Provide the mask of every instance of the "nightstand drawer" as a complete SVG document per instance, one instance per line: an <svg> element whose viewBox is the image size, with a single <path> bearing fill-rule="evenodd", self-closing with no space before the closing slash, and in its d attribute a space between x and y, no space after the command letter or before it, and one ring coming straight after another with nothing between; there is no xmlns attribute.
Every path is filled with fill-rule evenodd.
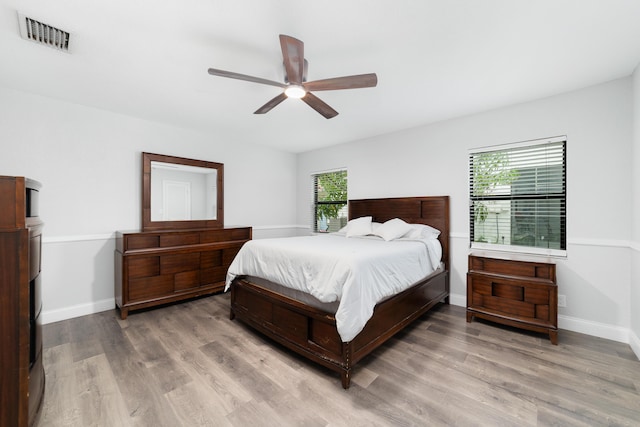
<svg viewBox="0 0 640 427"><path fill-rule="evenodd" d="M469 271L486 272L493 274L509 276L514 276L526 278L536 278L555 282L555 265L546 263L519 261L472 256L469 260Z"/></svg>
<svg viewBox="0 0 640 427"><path fill-rule="evenodd" d="M468 304L469 308L516 316L522 319L533 320L550 324L551 319L549 318L552 295L555 289L555 285L537 283L473 273L469 273L467 282L470 289L471 300Z"/></svg>

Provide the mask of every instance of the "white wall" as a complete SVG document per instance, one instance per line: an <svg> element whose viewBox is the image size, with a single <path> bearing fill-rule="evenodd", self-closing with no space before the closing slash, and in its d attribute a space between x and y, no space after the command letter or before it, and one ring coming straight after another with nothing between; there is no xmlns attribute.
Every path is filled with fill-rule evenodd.
<svg viewBox="0 0 640 427"><path fill-rule="evenodd" d="M632 148L632 188L631 197L633 205L632 208L632 236L631 253L632 261L630 306L631 318L631 326L630 343L636 354L640 358L640 66L638 66L633 75L633 117L634 126Z"/></svg>
<svg viewBox="0 0 640 427"><path fill-rule="evenodd" d="M42 97L0 88L0 174L30 177L42 182L41 203L41 216L45 222L43 253L43 321L48 322L113 308L114 256L114 231L138 229L141 223L141 152L149 152L225 163L225 224L254 226L254 237L276 234L295 234L295 181L296 155L236 141L218 140L215 135L209 135Z"/></svg>
<svg viewBox="0 0 640 427"><path fill-rule="evenodd" d="M465 279L469 241L468 208L468 149L472 148L567 134L567 222L568 258L557 260L559 294L567 295L567 307L558 309L560 327L627 342L630 320L630 291L631 187L632 79L627 78L573 92L519 105L302 154L298 158L298 222L306 225L311 201L308 184L310 173L340 167L348 167L349 198L436 195L448 194L451 198L452 303L466 305L466 286Z"/></svg>

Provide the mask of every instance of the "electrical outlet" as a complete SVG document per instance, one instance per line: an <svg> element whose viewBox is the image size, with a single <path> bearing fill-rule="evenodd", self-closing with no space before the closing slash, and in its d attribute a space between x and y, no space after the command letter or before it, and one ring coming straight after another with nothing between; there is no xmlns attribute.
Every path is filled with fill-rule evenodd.
<svg viewBox="0 0 640 427"><path fill-rule="evenodd" d="M566 301L566 295L558 295L558 307L566 307L567 302Z"/></svg>

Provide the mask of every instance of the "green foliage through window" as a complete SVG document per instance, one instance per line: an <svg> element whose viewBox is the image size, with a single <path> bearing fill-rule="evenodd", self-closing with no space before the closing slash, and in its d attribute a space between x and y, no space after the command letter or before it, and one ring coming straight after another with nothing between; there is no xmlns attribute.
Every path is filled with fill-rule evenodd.
<svg viewBox="0 0 640 427"><path fill-rule="evenodd" d="M511 184L518 176L518 171L514 169L509 169L509 159L506 152L482 152L472 157L472 186L473 184L472 193L475 196L483 196L491 194L498 186ZM481 201L476 201L474 204L474 220L477 222L484 222L489 214L487 205Z"/></svg>
<svg viewBox="0 0 640 427"><path fill-rule="evenodd" d="M346 224L347 218L347 170L343 170L313 175L314 195L314 232L332 232L337 231Z"/></svg>

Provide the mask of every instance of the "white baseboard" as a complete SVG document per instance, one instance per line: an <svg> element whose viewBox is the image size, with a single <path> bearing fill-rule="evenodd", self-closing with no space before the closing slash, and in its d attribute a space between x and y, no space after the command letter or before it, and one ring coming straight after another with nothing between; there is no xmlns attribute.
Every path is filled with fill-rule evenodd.
<svg viewBox="0 0 640 427"><path fill-rule="evenodd" d="M629 333L629 343L637 358L640 359L640 339L634 332L630 330Z"/></svg>
<svg viewBox="0 0 640 427"><path fill-rule="evenodd" d="M627 328L581 319L560 315L558 317L558 325L559 329L564 329L589 335L629 344L630 330Z"/></svg>
<svg viewBox="0 0 640 427"><path fill-rule="evenodd" d="M85 304L82 304L55 310L43 310L41 314L43 324L47 324L82 316L115 309L115 298L110 298Z"/></svg>

